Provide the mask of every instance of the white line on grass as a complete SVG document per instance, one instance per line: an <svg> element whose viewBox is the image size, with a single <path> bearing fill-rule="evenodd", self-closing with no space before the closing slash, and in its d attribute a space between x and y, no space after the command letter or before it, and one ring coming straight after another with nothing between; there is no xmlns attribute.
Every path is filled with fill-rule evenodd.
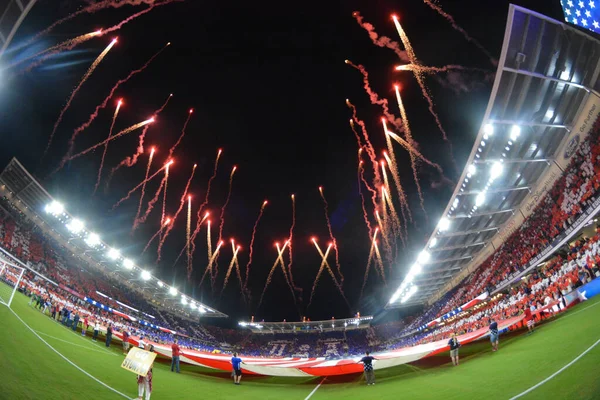
<svg viewBox="0 0 600 400"><path fill-rule="evenodd" d="M35 331L38 333L45 336L53 339L59 341L70 344L70 345L83 348L87 350L97 352L103 354L107 354L113 356L117 356L117 354L112 353L99 350L85 346L81 345L62 339L52 336L40 331Z"/></svg>
<svg viewBox="0 0 600 400"><path fill-rule="evenodd" d="M103 346L93 341L88 341L86 338L89 336L81 336L78 332L80 331L73 331L72 333L77 337L82 340L83 340L87 343L91 344L99 348L108 353L113 354L112 352ZM57 324L61 327L67 330L67 332L72 331L72 329L65 326L60 322L50 318L53 322Z"/></svg>
<svg viewBox="0 0 600 400"><path fill-rule="evenodd" d="M311 392L304 400L309 400L319 388L326 379L327 378L323 378L323 379Z"/></svg>
<svg viewBox="0 0 600 400"><path fill-rule="evenodd" d="M600 343L600 339L592 345L573 360L569 363L556 372L540 382L519 394L515 396L510 399L511 400L517 399L529 393L549 381L568 368L576 362Z"/></svg>
<svg viewBox="0 0 600 400"><path fill-rule="evenodd" d="M575 315L587 309L591 308L600 304L600 302L596 302L596 303L587 306L583 308L572 313L570 313L564 316L562 319L568 318L570 316Z"/></svg>
<svg viewBox="0 0 600 400"><path fill-rule="evenodd" d="M132 398L126 395L114 388L101 381L74 363L44 340L41 336L37 334L35 330L30 327L15 311L10 308L9 309L20 321L26 327L41 341L53 351L70 364L83 373L98 383L117 394L127 399L131 399Z"/></svg>

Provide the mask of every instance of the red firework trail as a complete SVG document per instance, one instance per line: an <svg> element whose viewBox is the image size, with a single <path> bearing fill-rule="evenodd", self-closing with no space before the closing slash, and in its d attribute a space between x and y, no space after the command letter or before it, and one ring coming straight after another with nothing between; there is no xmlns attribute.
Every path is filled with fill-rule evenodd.
<svg viewBox="0 0 600 400"><path fill-rule="evenodd" d="M164 179L163 200L162 206L161 221L161 225L165 219L166 203L167 196L168 182L169 169L167 167ZM161 237L162 239L162 235L161 233Z"/></svg>
<svg viewBox="0 0 600 400"><path fill-rule="evenodd" d="M280 263L284 277L293 297L294 304L298 303L297 302L294 288L289 278L285 263L282 258ZM276 243L276 247L278 251L279 252L283 255L284 251L283 247L280 251L279 245L280 244ZM289 245L291 243L288 241L285 242Z"/></svg>
<svg viewBox="0 0 600 400"><path fill-rule="evenodd" d="M292 272L293 256L292 244L293 242L293 232L295 227L296 221L296 214L295 195L293 194L291 195L292 205L292 222L290 228L288 240L288 257L289 255L288 271L290 282L294 290L301 292L302 288L296 286L294 281Z"/></svg>
<svg viewBox="0 0 600 400"><path fill-rule="evenodd" d="M103 168L106 154L108 147L108 141L104 147L100 165L98 172L97 180L96 184L94 188L93 195L95 195L100 183ZM113 117L109 131L108 138L109 139L111 138L116 119L122 104L122 99L120 99L117 104Z"/></svg>
<svg viewBox="0 0 600 400"><path fill-rule="evenodd" d="M150 181L157 176L160 172L166 168L168 164L165 164L163 167L158 170L152 175L147 177L141 182L128 192L128 193L125 197L121 198L118 202L113 205L112 210L114 210L122 203L128 199L129 199L132 194L139 189L145 187L145 184ZM148 172L152 160L150 158L148 166ZM152 158L152 153L151 156Z"/></svg>
<svg viewBox="0 0 600 400"><path fill-rule="evenodd" d="M444 141L449 142L447 135L441 123L437 114L434 110L434 106L433 101L427 90L422 74L415 70L414 75L422 91L423 96L426 100L429 106L429 111L434 118L439 130L441 131ZM407 52L410 62L415 65L420 66L421 64L417 58L410 42L405 32L399 22L397 17L393 16L394 22L402 42Z"/></svg>
<svg viewBox="0 0 600 400"><path fill-rule="evenodd" d="M388 135L403 147L407 152L412 153L422 161L428 165L436 169L443 178L445 179L442 168L438 164L434 163L428 159L418 150L412 146L405 140L398 135L388 129L386 133Z"/></svg>
<svg viewBox="0 0 600 400"><path fill-rule="evenodd" d="M280 262L285 276L285 264L283 258L283 254L288 243L287 240L283 247L280 250L278 242L276 246L278 252L278 256L275 262L271 268L268 276L257 307L257 311L259 309L263 301L264 295L270 283L271 283L272 277L276 269L279 266Z"/></svg>
<svg viewBox="0 0 600 400"><path fill-rule="evenodd" d="M324 269L327 269L341 295L345 301L349 308L350 307L349 303L343 291L341 284L337 280L327 260L329 250L333 247L333 243L329 244L328 248L324 254L318 245L315 238L312 238L311 240L315 246L318 252L322 258L321 266L317 275L314 282L309 303L307 309L310 305L320 276Z"/></svg>
<svg viewBox="0 0 600 400"><path fill-rule="evenodd" d="M401 205L401 210L406 209L406 213L408 216L408 221L402 210L402 213L405 221L407 224L409 219L411 222L413 221L412 214L409 207L406 195L401 182L397 163L393 147L390 136L386 134L387 130L386 120L382 118L382 123L384 130L388 152L384 152L384 156L386 159L396 187ZM413 153L409 152L411 163L411 167L414 168L413 173L416 178L416 170L415 157ZM420 185L417 180L416 185L420 194ZM382 164L382 173L385 173L384 168Z"/></svg>
<svg viewBox="0 0 600 400"><path fill-rule="evenodd" d="M249 278L250 266L252 262L253 251L253 247L256 233L258 225L263 215L265 208L269 201L265 200L261 206L260 211L253 227L251 239L249 247L249 259L247 265L246 263L246 268L244 288L246 290Z"/></svg>
<svg viewBox="0 0 600 400"><path fill-rule="evenodd" d="M27 44L48 33L56 27L82 14L89 13L94 13L103 9L110 8L119 8L126 5L137 6L144 4L151 6L154 4L154 7L161 5L167 4L173 1L156 2L155 0L124 0L120 1L114 0L103 0L89 5L55 22L47 28L36 35L27 42Z"/></svg>
<svg viewBox="0 0 600 400"><path fill-rule="evenodd" d="M402 130L402 123L401 119L395 117L389 109L389 105L388 100L384 98L382 100L379 96L371 87L369 81L369 76L364 66L360 65L361 64L356 65L349 60L345 60L345 63L351 66L357 70L362 74L363 78L364 88L369 96L371 103L375 105L379 105L382 109L385 116L398 130Z"/></svg>
<svg viewBox="0 0 600 400"><path fill-rule="evenodd" d="M222 149L219 149L217 155L214 166L213 173L209 179L207 186L207 189L204 200L200 205L198 209L197 216L197 223L194 231L192 234L191 242L192 248L191 253L193 258L193 253L195 253L196 246L195 245L195 240L200 230L201 225L199 221L200 221L200 216L204 208L208 203L211 187L212 182L216 177L218 169L218 164L220 157L222 153Z"/></svg>
<svg viewBox="0 0 600 400"><path fill-rule="evenodd" d="M363 214L364 220L369 232L369 236L371 235L372 229L368 216L365 204L365 200L362 189L361 177L364 182L364 173L363 162L360 158L362 147L359 150L359 160L357 172L357 181L359 193L361 199L361 203Z"/></svg>
<svg viewBox="0 0 600 400"><path fill-rule="evenodd" d="M139 158L144 152L144 145L145 137L150 126L149 126L145 126L140 135L139 139L139 143L135 155L134 153L131 157L127 157L119 163L116 167L112 168L109 176L107 180L106 187L108 187L111 180L115 172L119 169L124 166L130 167L134 166L137 162ZM153 113L152 117L156 119L158 115L162 112L169 102L173 95L171 93L166 100L160 108Z"/></svg>
<svg viewBox="0 0 600 400"><path fill-rule="evenodd" d="M346 98L346 103L348 107L352 110L352 120L351 125L354 130L354 121L360 126L364 141L366 145L366 150L373 167L373 171L375 178L375 187L379 186L381 183L381 177L379 172L376 153L372 144L369 137L364 121L360 120L357 115L357 111L355 106Z"/></svg>
<svg viewBox="0 0 600 400"><path fill-rule="evenodd" d="M359 302L360 304L360 299L362 299L363 294L365 286L367 281L372 259L373 259L374 254L374 250L376 242L376 237L378 232L378 228L376 228L372 239L372 243L369 254L362 285L360 293Z"/></svg>
<svg viewBox="0 0 600 400"><path fill-rule="evenodd" d="M141 254L144 254L156 237L160 235L163 230L168 226L169 226L171 221L170 218L167 218L156 233L153 235L147 243L143 250Z"/></svg>
<svg viewBox="0 0 600 400"><path fill-rule="evenodd" d="M64 167L67 162L80 157L96 149L105 145L109 142L127 134L144 126L153 122L154 122L154 117L149 119L141 122L131 126L123 130L109 138L90 147L74 155L70 156L65 156L61 161L59 165L52 173L53 174L57 172Z"/></svg>
<svg viewBox="0 0 600 400"><path fill-rule="evenodd" d="M344 277L341 270L341 266L339 260L339 253L337 245L336 239L333 234L331 225L329 217L328 203L324 195L322 187L319 187L319 192L324 203L324 208L327 225L330 237L332 241L335 254L336 267L340 276L341 285L344 281Z"/></svg>
<svg viewBox="0 0 600 400"><path fill-rule="evenodd" d="M106 55L115 44L117 41L116 37L110 43L100 54L94 61L82 78L79 83L76 87L72 92L64 108L62 109L58 119L55 123L46 148L43 155L45 156L50 147L54 137L56 131L65 113L70 106L74 97L88 78L89 78L99 64Z"/></svg>
<svg viewBox="0 0 600 400"><path fill-rule="evenodd" d="M452 16L444 11L441 7L435 4L429 0L423 0L426 5L427 5L446 19L452 26L456 30L463 35L466 40L472 43L486 55L489 59L493 66L497 66L498 60L493 57L490 52L481 45L477 40L473 38L461 27L457 24Z"/></svg>
<svg viewBox="0 0 600 400"><path fill-rule="evenodd" d="M161 237L160 240L157 253L158 257L156 263L160 262L161 258L162 248L168 236L172 230L176 221L184 206L187 198L189 201L192 197L188 195L189 188L193 179L197 165L198 164L194 164L193 169L189 178L186 184L184 191L180 200L180 204L177 210L172 219L172 223L168 226L164 233ZM165 190L166 192L166 185Z"/></svg>
<svg viewBox="0 0 600 400"><path fill-rule="evenodd" d="M219 221L220 219L219 230L219 241L223 240L222 239L222 234L225 221L224 217L225 211L230 200L232 191L233 183L233 177L235 172L237 168L235 165L232 169L230 176L228 193L225 202L220 210ZM214 286L215 281L217 276L219 267L218 262L215 262L214 267L212 271L213 273L211 277Z"/></svg>
<svg viewBox="0 0 600 400"><path fill-rule="evenodd" d="M414 146L414 142L410 128L409 122L407 116L406 110L403 104L398 85L395 85L395 90L398 104L405 130L405 135L408 142ZM425 214L427 220L428 216L424 204L424 199L420 184L419 179L417 172L417 165L416 156L412 153L410 153L411 169L412 167L413 176L419 197L420 203L421 208ZM384 136L389 137L387 134ZM391 146L391 140L390 143Z"/></svg>
<svg viewBox="0 0 600 400"><path fill-rule="evenodd" d="M375 240L375 251L377 259L376 267L379 267L379 272L384 282L384 285L388 286L387 285L383 263L379 249L377 245L377 243Z"/></svg>
<svg viewBox="0 0 600 400"><path fill-rule="evenodd" d="M169 169L170 162L165 169L165 174L153 198L151 199L143 216L138 219L137 227L140 224L145 223L147 219L154 207L154 206L158 200L168 179ZM161 219L162 224L163 219Z"/></svg>
<svg viewBox="0 0 600 400"><path fill-rule="evenodd" d="M364 22L364 18L360 14L359 12L354 12L353 16L361 27L367 31L372 41L376 46L384 48L388 48L394 51L399 58L404 61L408 61L407 55L405 51L401 49L399 44L388 37L384 36L380 36L375 30L374 26L368 22Z"/></svg>
<svg viewBox="0 0 600 400"><path fill-rule="evenodd" d="M409 221L413 223L413 220L409 205L406 194L401 184L399 177L398 176L398 181L399 185L397 185L400 206L401 212L402 217L405 222L403 226L404 228L404 237L408 238L407 226ZM386 152L384 152L384 157L388 164L388 166L392 164L392 161ZM382 170L385 172L384 166L382 164Z"/></svg>
<svg viewBox="0 0 600 400"><path fill-rule="evenodd" d="M114 94L119 87L130 79L135 75L145 70L158 55L164 51L169 44L167 44L157 52L143 65L138 69L131 71L128 76L120 80L114 85L109 94L103 101L100 105L97 106L86 122L79 127L73 132L72 136L69 141L69 149L66 157L69 157L73 152L75 140L79 134L89 127L96 117L97 117L100 110L105 108L114 95Z"/></svg>
<svg viewBox="0 0 600 400"><path fill-rule="evenodd" d="M235 244L233 239L232 238L231 243L232 243L233 255L230 263L228 267L224 281L223 287L221 290L221 296L225 289L234 266L237 260L237 255L240 249L240 246L235 247Z"/></svg>
<svg viewBox="0 0 600 400"><path fill-rule="evenodd" d="M191 235L187 235L186 238L189 236L189 240L186 241L186 246L185 244L175 261L170 268L174 268L177 263L185 251L187 255L188 259L188 264L187 262L188 270L188 280L191 278L192 266L190 262L191 252ZM207 211L204 217L200 221L200 225L207 219L210 213ZM189 212L190 216L189 221L190 219L190 229L191 227L191 202L189 205L190 209ZM208 221L208 225L210 229L210 221Z"/></svg>
<svg viewBox="0 0 600 400"><path fill-rule="evenodd" d="M395 67L395 71L417 71L421 73L425 73L430 74L447 72L455 70L462 71L473 71L485 73L489 73L491 71L481 68L470 67L466 67L459 65L448 65L440 67L436 67L419 65L409 64L399 65Z"/></svg>
<svg viewBox="0 0 600 400"><path fill-rule="evenodd" d="M212 269L212 265L217 258L219 254L220 249L223 244L223 242L219 242L219 243L216 248L210 259L206 269L200 282L199 286L201 286L208 272Z"/></svg>
<svg viewBox="0 0 600 400"><path fill-rule="evenodd" d="M151 150L149 159L146 170L145 177L144 181L142 181L140 198L137 210L132 227L130 234L132 234L136 227L136 222L140 215L144 197L145 195L145 187L148 180L149 173L151 168L151 166L155 152L154 146Z"/></svg>
<svg viewBox="0 0 600 400"><path fill-rule="evenodd" d="M171 157L181 142L185 135L187 126L190 120L194 110L190 109L186 120L182 129L181 135L179 137L177 141L170 149L167 157Z"/></svg>
<svg viewBox="0 0 600 400"><path fill-rule="evenodd" d="M229 185L228 193L225 201L221 209L219 218L220 222L219 229L219 241L223 240L222 239L222 234L225 221L224 218L225 211L227 207L231 197L233 184L233 178L235 173L237 169L237 166L233 166L232 170L230 174Z"/></svg>

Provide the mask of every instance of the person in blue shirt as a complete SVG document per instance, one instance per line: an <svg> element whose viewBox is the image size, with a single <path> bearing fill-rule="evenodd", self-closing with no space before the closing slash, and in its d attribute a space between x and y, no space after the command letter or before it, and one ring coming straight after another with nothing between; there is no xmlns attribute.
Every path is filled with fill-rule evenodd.
<svg viewBox="0 0 600 400"><path fill-rule="evenodd" d="M234 353L232 358L231 361L233 368L233 372L232 372L234 383L234 384L239 385L242 376L242 372L241 368L242 360L243 359L239 358L237 353Z"/></svg>
<svg viewBox="0 0 600 400"><path fill-rule="evenodd" d="M491 324L489 325L490 339L490 340L492 344L492 351L494 352L498 350L499 333L498 332L498 325L496 321L492 320Z"/></svg>
<svg viewBox="0 0 600 400"><path fill-rule="evenodd" d="M453 333L451 338L448 343L450 347L450 353L453 365L456 366L460 365L459 364L459 357L458 350L460 346L460 344L458 340L457 341L456 333Z"/></svg>

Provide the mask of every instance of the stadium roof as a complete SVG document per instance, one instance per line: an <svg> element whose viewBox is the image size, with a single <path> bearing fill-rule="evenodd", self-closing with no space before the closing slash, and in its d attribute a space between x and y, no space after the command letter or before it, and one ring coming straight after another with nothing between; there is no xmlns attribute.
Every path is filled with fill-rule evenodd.
<svg viewBox="0 0 600 400"><path fill-rule="evenodd" d="M7 0L0 2L0 57L4 53L22 22L37 0Z"/></svg>
<svg viewBox="0 0 600 400"><path fill-rule="evenodd" d="M239 322L239 326L250 329L253 333L311 333L324 332L341 331L368 328L373 318L372 316L366 316L362 317L358 316L353 318L316 321L276 322Z"/></svg>
<svg viewBox="0 0 600 400"><path fill-rule="evenodd" d="M536 194L536 187L546 191L546 174L554 165L566 143L572 128L590 95L598 96L598 76L600 69L600 42L591 36L575 28L526 9L510 5L502 51L490 99L479 131L461 177L437 227L399 288L392 296L386 307L391 308L434 301L454 286L484 261L485 257L477 257L487 246L499 244L497 235L504 240L510 235L498 234L505 228L512 231L518 227L515 221L525 218L524 209L525 201Z"/></svg>
<svg viewBox="0 0 600 400"><path fill-rule="evenodd" d="M0 193L4 195L43 230L72 252L76 256L94 266L102 272L124 283L130 288L138 291L154 304L189 318L206 317L226 317L228 316L178 291L175 287L171 287L135 264L134 260L118 253L117 249L112 249L100 239L100 233L96 234L88 229L82 224L79 229L73 229L73 220L77 223L78 219L68 213L61 203L57 202L37 181L23 166L17 159L13 158L0 175Z"/></svg>

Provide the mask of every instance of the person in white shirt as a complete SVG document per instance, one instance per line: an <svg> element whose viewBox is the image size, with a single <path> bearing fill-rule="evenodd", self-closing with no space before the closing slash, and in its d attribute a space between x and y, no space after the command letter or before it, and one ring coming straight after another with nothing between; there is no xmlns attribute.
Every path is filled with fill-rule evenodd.
<svg viewBox="0 0 600 400"><path fill-rule="evenodd" d="M96 341L97 338L99 333L100 327L100 325L98 321L97 320L94 324L94 328L93 341Z"/></svg>

